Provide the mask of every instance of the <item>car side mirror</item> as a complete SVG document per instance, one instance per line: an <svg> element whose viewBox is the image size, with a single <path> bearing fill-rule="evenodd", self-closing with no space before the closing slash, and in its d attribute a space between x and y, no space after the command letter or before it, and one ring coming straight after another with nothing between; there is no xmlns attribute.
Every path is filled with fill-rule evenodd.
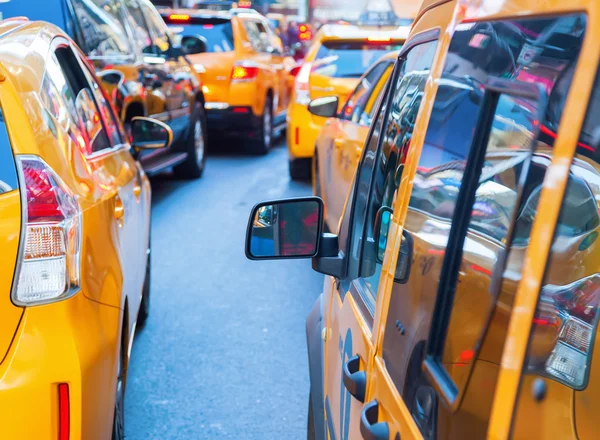
<svg viewBox="0 0 600 440"><path fill-rule="evenodd" d="M198 36L188 35L181 38L181 45L184 52L189 55L198 54L207 52L207 42L205 38Z"/></svg>
<svg viewBox="0 0 600 440"><path fill-rule="evenodd" d="M292 199L261 203L254 207L249 220L246 241L246 255L250 260L269 259L312 258L318 255L323 221L323 203L321 199L316 197Z"/></svg>
<svg viewBox="0 0 600 440"><path fill-rule="evenodd" d="M335 96L327 96L314 99L308 105L308 111L312 114L318 116L327 118L336 116L337 114L339 102L339 97Z"/></svg>
<svg viewBox="0 0 600 440"><path fill-rule="evenodd" d="M152 118L142 117L134 117L131 121L131 144L134 149L138 150L151 149L166 148L171 145L173 137L173 133L170 127L164 123Z"/></svg>

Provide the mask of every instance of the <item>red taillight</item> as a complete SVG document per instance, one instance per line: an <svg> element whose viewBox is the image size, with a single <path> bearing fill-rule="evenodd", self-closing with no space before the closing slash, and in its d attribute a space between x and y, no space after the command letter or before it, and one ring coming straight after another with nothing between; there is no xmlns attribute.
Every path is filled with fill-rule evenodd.
<svg viewBox="0 0 600 440"><path fill-rule="evenodd" d="M310 101L310 88L309 84L310 78L310 74L312 70L312 63L304 63L301 67L296 77L295 84L295 93L296 103L303 105L307 105Z"/></svg>
<svg viewBox="0 0 600 440"><path fill-rule="evenodd" d="M370 43L390 43L391 41L391 37L379 36L369 36L366 40Z"/></svg>
<svg viewBox="0 0 600 440"><path fill-rule="evenodd" d="M299 135L300 137L299 131L299 127L296 127L295 130L295 144L298 145L299 145Z"/></svg>
<svg viewBox="0 0 600 440"><path fill-rule="evenodd" d="M27 202L27 217L29 222L45 220L63 221L64 215L59 204L57 192L61 190L56 184L45 166L40 162L29 161L24 163L22 168L26 192Z"/></svg>
<svg viewBox="0 0 600 440"><path fill-rule="evenodd" d="M204 26L203 24L203 29L213 29L214 27L214 25L212 24L205 24Z"/></svg>
<svg viewBox="0 0 600 440"><path fill-rule="evenodd" d="M258 76L259 68L254 66L235 65L232 70L231 77L232 81L244 81L253 79Z"/></svg>
<svg viewBox="0 0 600 440"><path fill-rule="evenodd" d="M190 15L186 14L170 14L168 18L170 21L185 22L189 21L190 19Z"/></svg>
<svg viewBox="0 0 600 440"><path fill-rule="evenodd" d="M249 109L246 107L234 107L233 109L233 113L241 114L245 114L249 113Z"/></svg>
<svg viewBox="0 0 600 440"><path fill-rule="evenodd" d="M17 283L13 285L12 298L15 304L27 306L46 303L66 298L73 295L79 290L81 281L80 263L81 241L81 211L77 199L70 189L40 157L31 155L23 155L16 158L19 171L21 192L23 199L24 213L23 218L25 228L19 257L20 263Z"/></svg>
<svg viewBox="0 0 600 440"><path fill-rule="evenodd" d="M307 31L299 33L299 39L303 41L307 41L312 39L313 35L311 31L309 30L307 30Z"/></svg>
<svg viewBox="0 0 600 440"><path fill-rule="evenodd" d="M289 74L290 75L294 77L296 77L300 71L302 66L303 65L297 65L290 69Z"/></svg>
<svg viewBox="0 0 600 440"><path fill-rule="evenodd" d="M69 388L68 384L64 383L60 383L58 386L58 400L59 428L59 434L58 436L59 440L70 440L70 411L69 392Z"/></svg>

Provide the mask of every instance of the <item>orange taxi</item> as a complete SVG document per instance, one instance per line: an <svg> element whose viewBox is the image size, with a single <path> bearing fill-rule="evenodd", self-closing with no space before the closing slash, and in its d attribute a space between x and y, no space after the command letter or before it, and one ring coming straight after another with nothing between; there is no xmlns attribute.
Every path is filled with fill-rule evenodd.
<svg viewBox="0 0 600 440"><path fill-rule="evenodd" d="M54 25L17 19L0 21L0 292L0 438L50 440L124 438L124 403L128 364L136 328L148 318L150 295L150 184L141 166L132 156L132 151L161 149L169 145L173 136L169 127L161 122L143 117L132 118L130 143L115 111L84 55L72 41Z"/></svg>
<svg viewBox="0 0 600 440"><path fill-rule="evenodd" d="M289 172L292 179L301 180L310 178L313 158L317 138L325 122L325 118L313 115L308 110L308 105L311 100L320 97L334 95L338 96L341 104L345 103L347 97L358 84L361 77L381 56L391 51L400 49L408 34L410 28L384 29L365 29L351 25L324 25L318 32L301 68L297 73L288 113L287 143L289 155Z"/></svg>
<svg viewBox="0 0 600 440"><path fill-rule="evenodd" d="M249 149L257 154L266 154L272 146L274 133L284 128L291 89L289 72L295 65L294 60L287 55L281 41L266 18L256 13L186 9L170 10L164 9L159 12L167 24L178 34L187 56L202 79L208 129L219 134L236 135L241 138L250 138Z"/></svg>

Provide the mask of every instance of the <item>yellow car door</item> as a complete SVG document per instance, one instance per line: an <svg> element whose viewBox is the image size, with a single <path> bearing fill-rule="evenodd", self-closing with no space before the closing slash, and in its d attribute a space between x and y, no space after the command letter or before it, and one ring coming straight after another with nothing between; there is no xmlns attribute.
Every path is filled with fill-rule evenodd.
<svg viewBox="0 0 600 440"><path fill-rule="evenodd" d="M367 397L361 421L362 432L386 433L385 438L484 438L488 432L498 377L502 373L501 358L516 288L523 272L524 249L529 244L532 218L547 167L547 154L552 148L540 134L540 125L558 126L558 120L546 121L553 113L561 114L565 96L571 85L572 75L553 75L546 77L551 89L557 81L556 107L547 112L545 93L513 69L511 50L503 37L524 46L526 32L508 35L482 45L474 44L484 28L496 31L509 23L493 18L476 25L457 26L446 55L433 64L437 32L431 34L432 40L407 45L401 60L407 68L391 85L394 96L382 146L382 169L390 173L379 178L383 185L372 192L381 195L376 204L383 216L390 205L395 207L391 224L382 229L383 221L374 220L374 234L363 242L374 242L383 265L378 307L374 327L378 332ZM563 56L569 57L568 65L575 65L583 39L572 15L535 20L517 20L518 27L526 31L534 27L558 43L559 52L536 51L535 63L541 75ZM425 56L421 51L432 54L427 64L433 67L434 87L427 87ZM507 59L507 63L493 63L485 60ZM457 66L461 66L461 75L456 76ZM419 67L410 73L408 66Z"/></svg>

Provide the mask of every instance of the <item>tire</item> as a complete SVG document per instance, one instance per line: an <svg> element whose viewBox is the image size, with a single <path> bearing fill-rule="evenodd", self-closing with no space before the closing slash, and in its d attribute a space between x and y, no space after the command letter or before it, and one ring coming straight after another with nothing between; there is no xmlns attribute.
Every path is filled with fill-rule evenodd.
<svg viewBox="0 0 600 440"><path fill-rule="evenodd" d="M297 181L308 181L311 179L312 171L312 158L300 158L296 159L289 159L289 173L292 180Z"/></svg>
<svg viewBox="0 0 600 440"><path fill-rule="evenodd" d="M258 155L264 155L268 153L272 146L273 138L273 118L272 99L270 95L266 96L263 112L258 130L257 138L252 141L250 147L251 152Z"/></svg>
<svg viewBox="0 0 600 440"><path fill-rule="evenodd" d="M115 402L112 433L112 440L125 440L125 396L126 376L127 372L124 349L126 350L125 344L123 342L120 351ZM125 327L124 325L123 331L125 331Z"/></svg>
<svg viewBox="0 0 600 440"><path fill-rule="evenodd" d="M315 434L314 415L312 403L312 394L310 394L309 397L309 402L307 422L307 440L315 440L316 436Z"/></svg>
<svg viewBox="0 0 600 440"><path fill-rule="evenodd" d="M201 177L205 167L207 138L206 133L206 120L203 106L200 102L196 102L190 122L190 128L188 137L186 141L186 145L187 159L182 163L174 167L174 172L177 177L183 179L196 179Z"/></svg>
<svg viewBox="0 0 600 440"><path fill-rule="evenodd" d="M147 253L147 264L144 281L142 297L137 319L137 327L140 328L144 327L150 312L150 302L151 280L151 242L149 242Z"/></svg>

